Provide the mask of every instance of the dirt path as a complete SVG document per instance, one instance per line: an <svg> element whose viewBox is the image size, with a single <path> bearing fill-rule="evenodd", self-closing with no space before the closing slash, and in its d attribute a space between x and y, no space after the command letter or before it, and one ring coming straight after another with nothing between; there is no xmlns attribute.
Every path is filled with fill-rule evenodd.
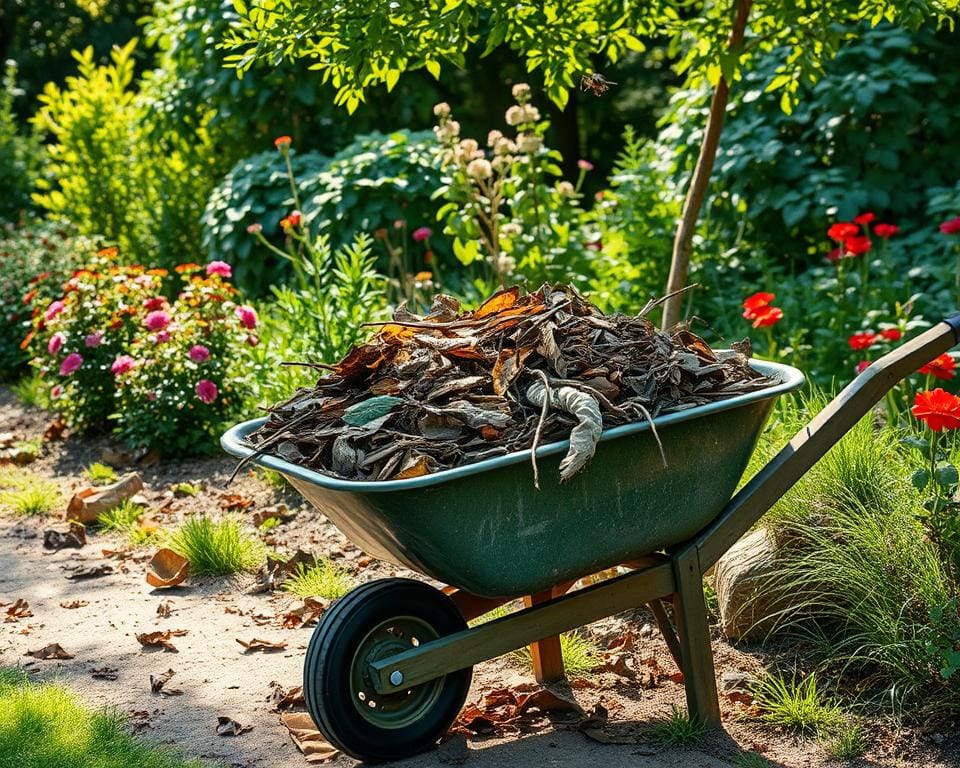
<svg viewBox="0 0 960 768"><path fill-rule="evenodd" d="M267 701L274 681L287 688L300 684L302 657L312 629L284 629L277 620L297 601L284 593L246 594L253 577L195 580L174 590L154 590L144 582L144 562L151 550L136 551L122 558L102 552L125 549L120 537L91 534L85 548L49 553L42 548L42 533L51 520L0 516L0 604L25 598L33 615L0 624L0 666L21 665L37 678L57 679L77 690L89 703L128 712L134 728L148 738L178 747L184 754L251 768L287 768L307 765ZM669 678L676 670L659 635L639 632L651 617L640 611L596 624L587 631L602 647L631 629L638 637L632 668L661 667L645 687L630 677L605 672L574 688L575 697L588 711L601 701L610 714L609 734L634 740L630 744L601 744L558 721L543 718L518 733L469 740L468 764L475 766L640 768L644 766L708 768L731 765L742 750L760 750L773 766L816 767L830 764L822 748L813 741L801 742L749 721L739 704L724 698L725 731L710 735L699 749L659 748L641 740L646 724L683 704L683 686ZM188 462L163 462L142 470L150 507L167 527L194 513L223 514L223 484L234 464L227 458ZM358 582L402 572L387 564L370 562L319 514L303 508L292 522L270 533L268 545L284 552L300 548L340 560ZM862 766L960 766L956 737L934 748L927 739L877 729L877 741ZM108 440L70 440L48 444L43 457L28 470L57 480L66 496L83 485L81 468L98 459ZM509 656L477 666L469 701L491 690L533 681L524 664ZM0 431L12 431L25 438L41 435L50 415L24 408L0 389ZM295 508L299 501L248 473L229 489L254 503L244 515L282 501ZM721 671L757 672L764 660L717 640L715 646ZM135 634L170 629L187 630L174 640L178 653L142 649ZM76 658L62 661L35 661L24 653L57 642ZM237 641L256 637L288 644L281 652L246 654ZM226 715L254 729L237 737L216 736L217 716ZM201 481L205 489L195 497L170 500L169 487L179 481ZM183 691L169 698L151 692L149 679L170 669L176 672L166 687ZM453 758L442 749L397 764L414 767L442 765ZM76 581L66 578L80 568L109 564L114 572L100 578ZM169 604L169 617L157 615L160 604ZM341 756L332 765L351 766L353 761Z"/></svg>

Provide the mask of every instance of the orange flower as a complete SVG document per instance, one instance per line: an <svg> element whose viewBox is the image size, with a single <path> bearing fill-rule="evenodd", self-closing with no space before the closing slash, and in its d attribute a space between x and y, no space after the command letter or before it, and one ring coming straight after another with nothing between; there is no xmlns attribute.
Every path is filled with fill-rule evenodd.
<svg viewBox="0 0 960 768"><path fill-rule="evenodd" d="M279 222L282 229L286 232L288 232L292 229L300 224L302 219L302 215L300 211L294 210Z"/></svg>
<svg viewBox="0 0 960 768"><path fill-rule="evenodd" d="M782 319L784 315L781 308L770 306L766 306L757 311L754 316L752 324L754 328L767 327L773 326Z"/></svg>
<svg viewBox="0 0 960 768"><path fill-rule="evenodd" d="M960 398L945 391L940 388L929 391L916 393L912 414L918 419L924 421L931 430L935 432L960 428Z"/></svg>
<svg viewBox="0 0 960 768"><path fill-rule="evenodd" d="M931 375L939 379L948 380L954 378L956 371L956 362L952 356L948 353L944 353L919 369L919 373L927 375Z"/></svg>
<svg viewBox="0 0 960 768"><path fill-rule="evenodd" d="M115 246L102 248L98 251L98 255L104 258L108 259L113 258L117 256L120 250Z"/></svg>
<svg viewBox="0 0 960 768"><path fill-rule="evenodd" d="M186 263L175 266L175 271L179 274L189 273L197 271L202 269L201 265L194 263Z"/></svg>
<svg viewBox="0 0 960 768"><path fill-rule="evenodd" d="M292 138L287 135L283 135L278 137L274 141L275 147L279 150L283 150L289 148L292 142Z"/></svg>

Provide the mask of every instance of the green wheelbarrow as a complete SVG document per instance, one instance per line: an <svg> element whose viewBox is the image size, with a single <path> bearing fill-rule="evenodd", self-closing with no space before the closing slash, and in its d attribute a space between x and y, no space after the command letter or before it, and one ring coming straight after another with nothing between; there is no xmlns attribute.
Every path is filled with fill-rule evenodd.
<svg viewBox="0 0 960 768"><path fill-rule="evenodd" d="M683 675L690 715L708 724L720 724L720 713L702 582L704 572L735 542L898 381L958 343L960 316L953 316L880 359L860 375L734 495L777 396L802 386L804 375L789 366L754 360L751 365L776 383L765 389L659 417L654 421L669 465L665 469L648 422L606 430L589 467L562 487L558 467L568 443L558 442L537 448L542 490L533 489L528 450L416 478L378 482L346 481L299 467L271 455L258 455L245 438L263 422L262 418L233 427L220 441L225 451L279 472L367 554L410 569L449 586L439 589L420 581L396 578L377 580L355 588L324 613L306 652L303 688L308 709L322 734L344 753L369 762L401 759L428 748L449 729L466 699L474 665L529 644L538 681L548 682L564 676L558 634L647 603ZM521 596L524 609L471 628L466 622ZM576 581L624 565L627 572L574 590Z"/></svg>

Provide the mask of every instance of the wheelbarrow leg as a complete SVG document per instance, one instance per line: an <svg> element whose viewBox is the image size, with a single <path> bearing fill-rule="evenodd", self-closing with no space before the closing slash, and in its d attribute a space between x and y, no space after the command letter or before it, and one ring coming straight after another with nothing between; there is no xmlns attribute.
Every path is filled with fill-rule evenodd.
<svg viewBox="0 0 960 768"><path fill-rule="evenodd" d="M691 547L674 556L673 563L677 591L674 597L674 614L677 625L681 667L684 678L689 716L708 725L719 725L721 719L710 638L707 610L703 592L702 575L697 548Z"/></svg>
<svg viewBox="0 0 960 768"><path fill-rule="evenodd" d="M530 645L530 649L535 679L540 683L550 683L562 680L565 676L565 672L559 635L554 635L535 642ZM569 587L558 586L524 598L524 607L531 607L561 595L568 591Z"/></svg>

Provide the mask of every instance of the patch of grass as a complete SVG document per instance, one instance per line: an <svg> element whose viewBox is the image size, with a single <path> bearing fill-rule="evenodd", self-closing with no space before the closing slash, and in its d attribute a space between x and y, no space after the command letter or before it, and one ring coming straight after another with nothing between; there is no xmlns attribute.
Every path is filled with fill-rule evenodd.
<svg viewBox="0 0 960 768"><path fill-rule="evenodd" d="M143 506L133 503L130 499L126 499L115 507L99 515L97 519L98 527L105 532L127 532L138 525L140 518L145 512Z"/></svg>
<svg viewBox="0 0 960 768"><path fill-rule="evenodd" d="M858 723L846 723L836 728L832 736L826 740L825 747L829 755L835 759L844 761L856 759L864 754L869 745L869 738Z"/></svg>
<svg viewBox="0 0 960 768"><path fill-rule="evenodd" d="M19 515L49 515L56 511L63 501L58 486L51 481L40 477L28 471L7 467L0 467L0 510Z"/></svg>
<svg viewBox="0 0 960 768"><path fill-rule="evenodd" d="M688 746L698 744L703 738L707 729L706 724L696 719L692 718L685 712L678 707L674 706L670 717L656 722L651 726L650 737L652 741L667 746Z"/></svg>
<svg viewBox="0 0 960 768"><path fill-rule="evenodd" d="M760 719L769 724L785 727L802 735L820 735L838 727L844 722L843 714L837 706L825 698L819 688L815 673L799 681L793 676L790 680L779 674L768 674L756 682L751 690L754 700L754 705L760 712Z"/></svg>
<svg viewBox="0 0 960 768"><path fill-rule="evenodd" d="M301 563L298 567L296 572L286 579L282 586L284 590L298 597L310 597L317 596L329 599L335 599L344 595L352 586L347 572L343 568L328 560L322 559L315 565L308 568Z"/></svg>
<svg viewBox="0 0 960 768"><path fill-rule="evenodd" d="M94 485L107 485L116 481L118 477L116 470L108 465L98 462L94 462L87 467L83 473L90 481Z"/></svg>
<svg viewBox="0 0 960 768"><path fill-rule="evenodd" d="M14 453L19 456L17 460L26 463L39 459L43 452L43 439L39 437L26 440L18 440L12 446Z"/></svg>
<svg viewBox="0 0 960 768"><path fill-rule="evenodd" d="M201 485L188 482L180 482L173 485L171 489L176 496L193 497L197 495L203 490Z"/></svg>
<svg viewBox="0 0 960 768"><path fill-rule="evenodd" d="M47 388L40 376L34 373L26 375L21 378L11 386L11 390L19 401L26 406L31 407L46 408L50 405L50 400Z"/></svg>
<svg viewBox="0 0 960 768"><path fill-rule="evenodd" d="M257 472L263 481L264 480L268 485L277 490L282 490L288 487L287 481L282 474L273 470L262 468L258 468Z"/></svg>
<svg viewBox="0 0 960 768"><path fill-rule="evenodd" d="M275 517L268 517L258 526L258 530L265 533L276 528L282 524L281 518Z"/></svg>
<svg viewBox="0 0 960 768"><path fill-rule="evenodd" d="M208 517L194 517L185 522L167 537L167 546L188 560L193 575L222 575L257 569L265 560L266 550L262 543L253 536L245 532L239 523L233 519L215 521Z"/></svg>
<svg viewBox="0 0 960 768"><path fill-rule="evenodd" d="M748 751L739 753L734 759L734 765L738 768L770 768L770 764L768 760L759 753L754 751Z"/></svg>
<svg viewBox="0 0 960 768"><path fill-rule="evenodd" d="M73 693L58 684L30 682L21 670L0 668L0 765L24 768L127 768L203 768L202 763L194 760L186 761L167 748L150 745L129 733L122 718L114 712L95 712L87 709Z"/></svg>

